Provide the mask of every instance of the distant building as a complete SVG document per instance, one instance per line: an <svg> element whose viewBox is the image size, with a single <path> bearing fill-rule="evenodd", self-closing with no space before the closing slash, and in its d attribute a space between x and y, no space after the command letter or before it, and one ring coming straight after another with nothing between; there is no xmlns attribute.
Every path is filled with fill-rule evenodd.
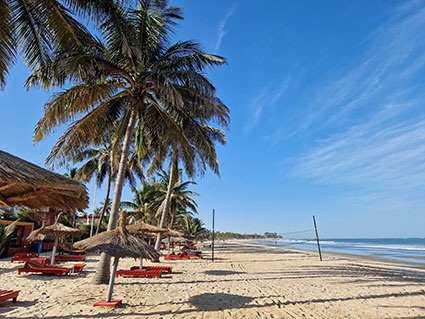
<svg viewBox="0 0 425 319"><path fill-rule="evenodd" d="M76 224L77 222L77 226L80 225L87 224L85 225L90 225L92 220L92 216L78 216L77 219ZM97 223L100 217L101 216L94 216L93 218L93 222L96 223Z"/></svg>

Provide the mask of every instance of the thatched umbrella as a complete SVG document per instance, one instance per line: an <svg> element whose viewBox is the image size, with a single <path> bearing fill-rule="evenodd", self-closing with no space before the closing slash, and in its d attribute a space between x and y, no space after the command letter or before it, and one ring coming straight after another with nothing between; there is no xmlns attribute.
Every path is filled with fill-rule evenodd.
<svg viewBox="0 0 425 319"><path fill-rule="evenodd" d="M172 237L183 237L184 235L183 233L170 229L168 229L167 237L168 235L167 244L167 254L168 258L170 256L171 238ZM173 251L174 253L174 249L173 247ZM165 245L165 242L164 243Z"/></svg>
<svg viewBox="0 0 425 319"><path fill-rule="evenodd" d="M83 233L78 229L76 228L72 228L59 223L60 217L62 216L63 212L61 212L57 217L55 223L49 226L44 227L40 228L38 234L47 235L51 235L55 237L54 246L53 246L51 263L52 267L54 264L56 251L58 242L58 238L63 236L70 235L74 237L81 237Z"/></svg>
<svg viewBox="0 0 425 319"><path fill-rule="evenodd" d="M127 213L124 209L120 215L120 224L116 229L109 231L100 233L94 236L75 243L74 246L79 249L94 252L104 252L114 257L113 267L111 272L109 284L106 301L102 301L94 305L101 305L114 306L120 303L122 301L111 301L114 282L120 256L121 257L145 258L154 259L159 258L159 253L150 247L140 238L129 233L129 232L126 228L126 221Z"/></svg>
<svg viewBox="0 0 425 319"><path fill-rule="evenodd" d="M126 228L131 234L139 237L143 240L146 235L150 236L149 235L161 233L163 234L168 233L168 229L155 226L143 222L139 222L141 223L126 226ZM142 269L143 267L143 257L140 257L140 261L139 268Z"/></svg>
<svg viewBox="0 0 425 319"><path fill-rule="evenodd" d="M57 209L72 210L82 210L88 207L88 201L89 199L86 187L78 182L40 167L10 154L6 152L0 151L0 205L4 205L10 207L17 205L30 207L35 209L48 207Z"/></svg>
<svg viewBox="0 0 425 319"><path fill-rule="evenodd" d="M173 243L183 243L185 244L191 242L191 241L186 238L182 237L171 237L167 239L164 239L164 244L168 240Z"/></svg>
<svg viewBox="0 0 425 319"><path fill-rule="evenodd" d="M45 240L51 239L54 240L54 237L50 235L42 234L40 232L45 226L45 222L43 221L42 227L38 229L32 231L25 239L29 242L41 242ZM40 250L37 252L39 253L42 251Z"/></svg>

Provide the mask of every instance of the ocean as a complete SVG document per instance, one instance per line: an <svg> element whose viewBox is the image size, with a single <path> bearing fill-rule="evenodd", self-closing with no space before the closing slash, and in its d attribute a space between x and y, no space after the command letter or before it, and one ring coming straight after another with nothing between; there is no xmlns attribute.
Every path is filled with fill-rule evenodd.
<svg viewBox="0 0 425 319"><path fill-rule="evenodd" d="M319 240L322 251L365 256L371 256L406 262L412 262L425 264L425 238L328 238ZM292 248L315 250L317 251L317 243L315 239L282 239L278 240L259 240L260 243L273 246L277 245Z"/></svg>

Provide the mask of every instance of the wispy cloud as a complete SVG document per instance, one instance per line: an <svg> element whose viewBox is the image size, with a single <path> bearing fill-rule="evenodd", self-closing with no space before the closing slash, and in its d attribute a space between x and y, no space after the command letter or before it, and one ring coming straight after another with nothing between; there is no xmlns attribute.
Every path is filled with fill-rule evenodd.
<svg viewBox="0 0 425 319"><path fill-rule="evenodd" d="M220 22L218 26L217 40L216 43L215 50L214 50L216 54L218 53L224 36L226 35L227 31L225 28L227 23L229 19L235 12L237 8L237 6L236 4L230 8L226 13L226 14L222 20Z"/></svg>
<svg viewBox="0 0 425 319"><path fill-rule="evenodd" d="M290 78L288 77L276 86L271 86L263 88L261 92L254 98L250 104L250 109L253 110L249 121L244 130L246 134L249 131L259 123L262 114L265 107L276 104L279 100L283 94L288 88L290 83Z"/></svg>
<svg viewBox="0 0 425 319"><path fill-rule="evenodd" d="M297 130L297 134L309 132L321 136L310 150L296 160L295 168L298 175L312 179L319 183L350 185L359 192L350 195L354 198L376 196L392 203L397 196L405 200L417 198L425 189L425 88L423 77L425 70L425 7L414 4L402 8L403 13L398 12L396 17L376 31L370 48L366 54L364 60L347 70L347 74L327 80L306 111Z"/></svg>

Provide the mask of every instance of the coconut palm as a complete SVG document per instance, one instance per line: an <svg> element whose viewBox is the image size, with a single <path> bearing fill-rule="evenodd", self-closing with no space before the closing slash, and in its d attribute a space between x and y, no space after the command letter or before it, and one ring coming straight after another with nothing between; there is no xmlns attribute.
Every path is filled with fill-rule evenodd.
<svg viewBox="0 0 425 319"><path fill-rule="evenodd" d="M190 110L191 115L198 120L201 124L198 131L187 130L187 127L190 127L189 123L183 122L179 122L186 135L194 146L195 152L193 160L188 165L188 161L184 159L185 169L189 177L193 176L195 166L202 174L207 166L212 169L215 174L219 175L218 161L215 150L215 143L225 144L226 140L224 134L221 130L205 124L204 123L215 117L220 119L221 125L227 127L228 123L228 109L219 105L212 106L210 105L203 105L197 109ZM171 207L171 198L172 186L177 178L178 166L182 154L173 142L169 146L171 155L170 166L170 181L162 212L161 219L159 227L164 227L167 222L167 216ZM161 243L162 235L158 233L155 245L155 249L159 249ZM155 161L158 160L154 155L151 166L155 166Z"/></svg>
<svg viewBox="0 0 425 319"><path fill-rule="evenodd" d="M140 1L138 10L124 8L116 3L110 15L105 17L101 29L105 42L91 47L79 47L72 51L59 52L51 67L51 85L63 85L68 79L77 84L56 95L45 106L45 111L35 130L34 140L38 142L62 124L75 121L57 142L47 160L50 164L64 158L72 158L76 153L88 148L92 144L96 144L107 129L119 120L118 132L123 138L123 144L114 192L112 208L108 229L115 229L117 222L118 212L128 158L136 127L160 145L169 145L172 140L188 167L192 166L196 155L195 147L184 132L202 132L203 124L189 111L202 105L226 107L215 95L215 89L203 74L206 68L224 64L225 60L221 57L204 53L198 44L192 41L179 42L168 47L170 31L175 24L175 19L181 19L180 9L167 6L167 1ZM106 282L109 268L109 262L102 257L96 282ZM34 75L31 83L36 84L44 80ZM187 123L190 127L183 129L178 122ZM165 159L164 146L158 158ZM212 119L223 122L222 118L215 115Z"/></svg>
<svg viewBox="0 0 425 319"><path fill-rule="evenodd" d="M63 1L47 0L2 0L0 6L0 88L4 88L9 69L14 65L18 52L22 54L24 61L31 70L37 70L41 73L45 73L48 68L52 58L52 52L58 49L69 49L78 46L86 45L93 40L86 28L73 17L71 11L63 5ZM107 9L105 4L101 5L100 0L94 1L73 0L65 2L71 5L71 9L77 9L81 13L89 14L94 18Z"/></svg>
<svg viewBox="0 0 425 319"><path fill-rule="evenodd" d="M203 232L205 231L204 224L199 218L194 218L189 215L185 215L186 229L186 234L193 236L196 238L197 237Z"/></svg>
<svg viewBox="0 0 425 319"><path fill-rule="evenodd" d="M193 191L188 190L189 185L196 185L196 182L190 181L182 182L182 176L183 170L179 170L176 180L171 187L170 206L169 214L170 222L168 226L172 228L176 215L177 211L186 211L188 210L194 213L197 213L197 203L190 196L199 196L199 194ZM156 201L161 203L159 207L157 213L162 215L163 208L166 203L169 186L171 182L171 174L167 174L164 170L159 175L163 184L162 192L161 196L158 196Z"/></svg>
<svg viewBox="0 0 425 319"><path fill-rule="evenodd" d="M103 207L100 212L100 216L95 234L99 233L100 229L106 210L106 206L109 201L111 187L116 176L118 166L118 162L120 147L116 145L113 138L114 130L110 130L103 138L103 143L95 147L84 150L76 155L74 158L74 163L86 161L79 169L76 175L76 179L82 182L89 182L96 175L96 183L97 187L101 187L106 177L107 179L107 188ZM128 164L126 168L125 177L131 186L135 188L136 182L136 177L141 180L144 180L143 171L137 156L130 156L128 159Z"/></svg>
<svg viewBox="0 0 425 319"><path fill-rule="evenodd" d="M155 180L151 183L144 181L142 182L139 190L133 187L131 190L134 195L132 202L122 202L124 208L125 207L130 208L138 212L138 216L133 216L136 220L139 219L146 223L151 224L157 224L157 215L156 213L161 203L156 199L162 195L161 187L163 187L163 185Z"/></svg>

